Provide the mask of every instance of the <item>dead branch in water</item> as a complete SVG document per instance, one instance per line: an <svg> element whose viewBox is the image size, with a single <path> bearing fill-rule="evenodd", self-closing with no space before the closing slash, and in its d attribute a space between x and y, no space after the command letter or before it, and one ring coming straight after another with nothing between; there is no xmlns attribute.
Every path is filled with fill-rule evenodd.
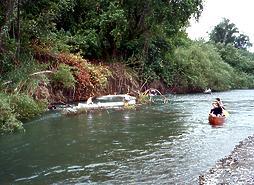
<svg viewBox="0 0 254 185"><path fill-rule="evenodd" d="M168 101L168 99L158 90L154 88L150 88L146 90L146 92L145 90L143 94L146 95L152 94L150 93L152 92L156 92L160 94L164 99L164 103L167 103Z"/></svg>

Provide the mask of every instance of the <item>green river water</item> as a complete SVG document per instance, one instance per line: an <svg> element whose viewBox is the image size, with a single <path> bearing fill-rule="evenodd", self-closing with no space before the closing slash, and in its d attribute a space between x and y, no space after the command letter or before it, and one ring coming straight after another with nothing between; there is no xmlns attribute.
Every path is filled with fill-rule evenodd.
<svg viewBox="0 0 254 185"><path fill-rule="evenodd" d="M198 176L215 165L215 162L229 154L240 140L254 134L254 116L253 112L254 104L254 90L236 90L227 92L208 94L168 95L169 103L164 105L158 96L155 104L141 106L134 110L109 110L95 111L73 116L66 116L56 111L47 113L25 124L26 133L0 136L0 184L30 184L35 185L58 184L198 184ZM207 117L212 101L217 97L221 97L230 115L225 124L220 127L213 127L209 125Z"/></svg>

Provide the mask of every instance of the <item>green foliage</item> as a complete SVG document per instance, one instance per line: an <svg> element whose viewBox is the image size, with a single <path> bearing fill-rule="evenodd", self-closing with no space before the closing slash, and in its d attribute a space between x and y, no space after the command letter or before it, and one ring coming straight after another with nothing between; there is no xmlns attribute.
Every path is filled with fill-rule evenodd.
<svg viewBox="0 0 254 185"><path fill-rule="evenodd" d="M22 122L19 120L26 120L40 114L46 110L47 106L47 102L43 102L35 101L31 96L24 94L16 94L8 95L4 93L0 93L0 133L7 133L14 132L20 130L24 130Z"/></svg>
<svg viewBox="0 0 254 185"><path fill-rule="evenodd" d="M250 43L250 41L249 36L242 34L241 34L235 39L234 44L234 46L239 49L246 49L250 47L252 47L252 43Z"/></svg>
<svg viewBox="0 0 254 185"><path fill-rule="evenodd" d="M238 70L235 70L235 72L233 76L234 80L234 83L232 88L237 88L237 89L241 88L246 89L250 88L253 89L254 87L254 75L250 75Z"/></svg>
<svg viewBox="0 0 254 185"><path fill-rule="evenodd" d="M216 43L224 43L222 44L226 45L230 43L233 44L236 38L236 34L239 33L238 29L234 23L230 23L230 20L225 18L217 25L216 25L210 34L210 40L214 41Z"/></svg>
<svg viewBox="0 0 254 185"><path fill-rule="evenodd" d="M37 64L31 55L31 54L24 50L21 54L18 61L15 57L15 43L13 46L5 44L4 47L5 52L1 53L1 69L1 76L0 80L1 84L0 103L0 132L3 133L13 132L19 130L23 130L21 119L27 119L39 114L44 111L46 106L46 102L35 102L32 97L28 96L33 94L36 89L41 81L47 81L47 77L44 75L31 75L35 72L45 69L44 65ZM8 95L2 92L7 92L15 95ZM26 94L18 94L21 92ZM3 41L6 43L8 40Z"/></svg>
<svg viewBox="0 0 254 185"><path fill-rule="evenodd" d="M64 64L60 64L58 70L53 74L52 78L53 82L57 83L61 83L62 84L64 88L71 88L75 87L76 80L75 79L73 75L71 69L72 71L72 67L69 66Z"/></svg>
<svg viewBox="0 0 254 185"><path fill-rule="evenodd" d="M14 69L15 67L15 60L16 45L15 40L8 37L2 37L3 41L2 46L0 44L0 73L3 74L4 74L9 71ZM0 38L1 40L1 36Z"/></svg>
<svg viewBox="0 0 254 185"><path fill-rule="evenodd" d="M73 36L69 43L72 47L71 51L78 52L82 55L88 57L101 57L102 55L107 56L112 55L115 50L120 47L121 42L125 33L127 25L127 21L125 17L125 13L116 0L115 2L105 1L101 2L97 1L76 1L75 5L73 10L66 10L62 13L60 17L60 21L57 21L57 28L63 29L67 32L70 32Z"/></svg>
<svg viewBox="0 0 254 185"><path fill-rule="evenodd" d="M67 43L70 43L72 39L71 35L70 34L65 32L62 30L58 31L60 32L51 32L47 34L47 37L43 37L41 38L41 42L45 44L45 47L50 50L57 53L60 52L70 52L71 48L71 46Z"/></svg>
<svg viewBox="0 0 254 185"><path fill-rule="evenodd" d="M100 50L101 46L99 35L94 29L89 29L91 30L81 30L73 36L71 37L67 43L69 46L70 44L70 51L73 53L78 53L88 58L101 57L102 55L102 51Z"/></svg>
<svg viewBox="0 0 254 185"><path fill-rule="evenodd" d="M46 66L41 64L36 63L32 56L29 54L24 53L20 57L21 62L20 66L17 66L10 70L6 74L1 77L2 81L9 81L11 82L6 85L5 86L5 90L9 92L13 92L17 93L18 92L22 92L28 94L33 94L33 93L36 89L41 81L48 82L48 78L44 75L43 74L34 76L33 73L41 71L46 69Z"/></svg>
<svg viewBox="0 0 254 185"><path fill-rule="evenodd" d="M223 60L230 65L236 69L236 70L241 71L248 74L253 74L254 72L254 60L253 56L246 51L244 50L238 49L234 47L231 45L224 46L219 44L217 44L218 50Z"/></svg>
<svg viewBox="0 0 254 185"><path fill-rule="evenodd" d="M47 102L42 102L36 101L31 97L25 94L15 94L10 96L10 105L11 107L17 115L17 117L19 120L28 119L40 114L46 110L47 106Z"/></svg>
<svg viewBox="0 0 254 185"><path fill-rule="evenodd" d="M164 59L165 53L169 50L173 51L174 46L181 40L182 36L178 35L188 23L190 17L194 16L198 18L203 8L203 0L193 0L173 1L169 3L164 1L142 0L138 1L130 0L125 1L111 0L100 1L96 0L87 1L85 0L76 0L72 1L66 0L61 0L47 1L41 0L37 1L31 0L21 1L20 7L21 31L21 43L24 45L30 42L37 43L44 45L52 51L69 51L73 53L77 53L84 57L95 58L104 58L109 61L113 58L122 59L129 61L130 58L138 58L139 62L130 65L137 69L143 80L152 80L161 78L160 72L166 72ZM70 87L73 85L72 80L63 82L63 77L54 77L56 81L60 81L65 87ZM17 10L13 9L14 14L13 24L15 22ZM6 27L9 32L11 27ZM19 31L14 28L14 32ZM16 32L11 38L16 36ZM6 64L11 64L7 60ZM60 76L60 71L56 74ZM65 78L71 78L70 76Z"/></svg>
<svg viewBox="0 0 254 185"><path fill-rule="evenodd" d="M179 87L185 89L195 89L200 90L209 87L215 90L225 90L231 88L232 82L233 68L228 65L229 64L224 63L219 54L216 50L216 48L211 45L197 42L188 47L181 47L177 49L173 55L173 57L169 55L167 56L169 60L171 60L170 64L171 68L171 85Z"/></svg>
<svg viewBox="0 0 254 185"><path fill-rule="evenodd" d="M0 94L0 133L8 133L17 131L23 129L22 124L16 117L16 116L13 109L11 108L10 103L10 98L7 94L1 93Z"/></svg>
<svg viewBox="0 0 254 185"><path fill-rule="evenodd" d="M230 23L230 20L224 18L219 24L214 27L210 34L210 40L215 42L216 43L223 43L226 47L226 45L230 44L237 48L242 49L247 49L247 48L252 46L252 44L251 44L248 36L243 34L239 34L239 33L238 29L234 23Z"/></svg>
<svg viewBox="0 0 254 185"><path fill-rule="evenodd" d="M107 10L103 11L99 18L99 21L100 35L102 38L103 47L106 48L109 46L113 50L119 48L125 32L127 28L127 19L126 19L124 10L117 3L113 3L111 2L108 7Z"/></svg>
<svg viewBox="0 0 254 185"><path fill-rule="evenodd" d="M72 46L72 51L77 51L81 53L81 55L88 57L119 57L119 55L125 55L122 57L129 57L135 54L142 53L144 50L148 41L162 34L164 40L166 36L173 38L174 35L178 33L180 29L188 24L188 20L192 15L199 16L203 8L202 4L202 0L186 0L179 2L174 1L170 3L163 1L142 0L140 1L129 0L125 1L111 0L100 1L94 0L89 1L81 0L75 0L70 8L61 10L58 18L54 21L58 30L63 30L72 35L73 40L68 43Z"/></svg>
<svg viewBox="0 0 254 185"><path fill-rule="evenodd" d="M35 38L39 39L45 37L50 33L55 31L56 27L55 21L59 18L62 11L64 11L71 10L74 5L74 1L64 0L56 0L52 1L40 0L36 1L32 0L25 0L27 1L23 1L21 5L22 17L23 22L22 23L21 28L24 39L35 39Z"/></svg>

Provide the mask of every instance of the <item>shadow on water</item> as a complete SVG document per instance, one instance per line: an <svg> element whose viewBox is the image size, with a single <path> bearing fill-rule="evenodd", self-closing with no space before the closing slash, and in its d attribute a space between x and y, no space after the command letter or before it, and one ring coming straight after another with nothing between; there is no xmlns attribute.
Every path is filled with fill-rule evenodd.
<svg viewBox="0 0 254 185"><path fill-rule="evenodd" d="M241 140L253 134L252 114L254 95L253 90L243 90L211 94L173 95L167 96L170 100L168 104L157 103L140 107L136 110L113 110L89 112L74 116L64 116L59 113L49 113L26 124L26 132L13 135L1 136L0 141L1 152L0 159L0 184L76 184L80 183L87 184L194 184L198 182L198 176L213 165L218 160L229 154L233 147ZM208 114L211 102L217 97L221 97L231 115L225 124L215 128L208 124Z"/></svg>

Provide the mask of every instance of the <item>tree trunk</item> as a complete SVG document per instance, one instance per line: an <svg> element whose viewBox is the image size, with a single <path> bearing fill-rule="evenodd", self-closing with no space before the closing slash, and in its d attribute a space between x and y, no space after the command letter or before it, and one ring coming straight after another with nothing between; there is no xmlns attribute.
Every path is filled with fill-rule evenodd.
<svg viewBox="0 0 254 185"><path fill-rule="evenodd" d="M20 0L18 0L17 9L17 24L16 28L17 26L16 35L16 40L17 44L16 53L16 59L19 60L20 56Z"/></svg>
<svg viewBox="0 0 254 185"><path fill-rule="evenodd" d="M2 6L3 10L4 21L2 25L0 25L0 51L3 51L4 49L4 45L3 41L6 33L9 30L11 25L10 25L12 21L12 16L14 12L15 2L17 0L1 0L1 5L2 3L1 8Z"/></svg>

